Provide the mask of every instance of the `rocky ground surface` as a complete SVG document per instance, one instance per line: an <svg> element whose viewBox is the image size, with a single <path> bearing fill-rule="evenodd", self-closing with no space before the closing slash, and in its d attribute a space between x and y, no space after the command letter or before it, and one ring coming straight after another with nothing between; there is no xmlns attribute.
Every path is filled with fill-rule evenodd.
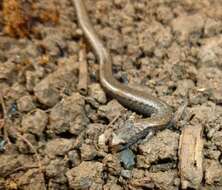
<svg viewBox="0 0 222 190"><path fill-rule="evenodd" d="M45 8L58 9L58 20L49 19L35 23L35 30L29 30L27 35L20 31L10 37L10 31L16 31L13 27L5 31L5 24L1 16L0 21L0 91L2 99L0 109L1 128L0 145L0 189L43 189L57 190L76 189L101 189L110 190L133 189L160 189L175 190L180 188L180 179L178 167L178 151L181 129L187 125L199 125L203 126L204 149L202 189L222 189L222 183L222 10L222 2L217 0L139 0L99 0L95 1L87 0L85 2L94 26L112 55L114 76L119 80L135 88L141 88L169 103L176 111L183 103L187 97L189 103L183 117L186 122L178 122L177 125L159 132L149 140L144 140L120 152L112 152L106 140L106 136L112 128L130 124L130 119L135 113L122 107L118 102L109 98L100 86L98 78L99 66L91 49L84 40L82 32L78 25L75 10L70 0L52 0L47 3L39 2L38 7ZM86 57L89 71L88 95L81 94L77 89L79 68L78 57L83 43L87 44L87 53ZM1 5L0 15L4 14Z"/></svg>

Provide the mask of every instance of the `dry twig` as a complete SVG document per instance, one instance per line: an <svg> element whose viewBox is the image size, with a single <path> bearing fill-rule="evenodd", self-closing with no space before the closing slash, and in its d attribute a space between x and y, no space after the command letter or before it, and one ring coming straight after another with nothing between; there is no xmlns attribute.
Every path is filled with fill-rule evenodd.
<svg viewBox="0 0 222 190"><path fill-rule="evenodd" d="M202 133L203 129L201 125L194 126L190 125L188 126L183 128L182 133L180 137L179 154L179 168L180 172L181 182L182 189L186 189L190 187L191 188L198 189L201 183L203 175L203 168L202 164L203 160L203 144Z"/></svg>
<svg viewBox="0 0 222 190"><path fill-rule="evenodd" d="M15 169L5 174L3 177L6 177L19 171L23 171L36 168L40 168L39 167L38 165L26 165L28 166L24 165L26 166L22 166Z"/></svg>
<svg viewBox="0 0 222 190"><path fill-rule="evenodd" d="M78 88L79 92L83 95L86 95L87 94L88 82L88 71L87 66L86 53L86 49L85 45L82 44L82 47L79 54L79 79Z"/></svg>

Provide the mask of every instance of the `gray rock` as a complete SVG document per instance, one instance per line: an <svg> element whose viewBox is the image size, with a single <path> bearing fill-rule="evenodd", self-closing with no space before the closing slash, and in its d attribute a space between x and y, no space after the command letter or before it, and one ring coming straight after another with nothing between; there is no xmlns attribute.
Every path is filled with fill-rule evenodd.
<svg viewBox="0 0 222 190"><path fill-rule="evenodd" d="M127 179L130 179L132 175L132 171L128 170L121 170L121 176Z"/></svg>
<svg viewBox="0 0 222 190"><path fill-rule="evenodd" d="M135 163L135 156L133 152L131 151L133 150L127 149L124 150L119 153L119 156L121 162L122 162L125 169L132 169L134 167Z"/></svg>

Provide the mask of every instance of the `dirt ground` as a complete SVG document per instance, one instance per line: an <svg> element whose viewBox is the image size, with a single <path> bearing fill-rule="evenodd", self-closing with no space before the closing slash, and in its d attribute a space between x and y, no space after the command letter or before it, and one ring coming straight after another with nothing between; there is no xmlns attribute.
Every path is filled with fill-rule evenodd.
<svg viewBox="0 0 222 190"><path fill-rule="evenodd" d="M86 42L78 25L75 10L70 0L51 0L49 1L39 1L37 7L54 9L58 10L58 22L50 18L45 22L41 20L35 23L34 30L19 33L16 27L5 30L4 16L0 18L0 87L1 91L0 122L1 133L0 140L0 189L12 190L16 189L33 190L99 189L111 190L132 189L160 189L175 190L181 188L181 179L178 167L179 161L178 152L181 130L187 126L201 126L203 130L204 147L203 152L203 178L200 185L187 186L196 189L222 189L222 10L222 1L218 0L109 0L85 0L93 24L112 56L114 74L117 79L135 88L141 88L167 102L176 110L183 104L184 100L188 98L188 106L180 121L174 126L160 131L149 140L144 139L129 148L119 152L111 152L106 136L111 130L120 126L130 125L130 118L135 115L132 111L125 109L116 101L109 98L100 86L98 77L99 67L97 60L90 47ZM77 87L79 79L79 54L82 44L86 45L89 81L87 95L81 94ZM16 30L16 34L11 37L9 33ZM0 5L0 15L4 14Z"/></svg>

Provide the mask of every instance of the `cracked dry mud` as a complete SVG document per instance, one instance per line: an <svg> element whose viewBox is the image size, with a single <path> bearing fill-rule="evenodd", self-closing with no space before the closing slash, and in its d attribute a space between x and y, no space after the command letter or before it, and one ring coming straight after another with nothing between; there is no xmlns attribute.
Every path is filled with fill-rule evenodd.
<svg viewBox="0 0 222 190"><path fill-rule="evenodd" d="M107 190L136 189L159 189L176 190L180 188L180 177L178 171L178 152L181 129L187 125L203 127L204 148L203 153L203 166L204 174L200 189L222 189L222 49L222 2L217 0L186 0L182 1L170 0L110 0L84 0L94 26L112 55L114 76L120 81L136 88L140 88L162 99L172 105L175 110L183 103L185 97L188 97L189 103L184 118L189 118L188 123L178 122L177 126L159 132L148 141L144 140L119 153L111 152L107 140L113 130L125 125L130 125L131 118L136 116L132 111L125 109L116 101L109 98L104 92L99 84L98 73L98 63L89 45L84 41L87 47L87 58L89 73L88 95L81 95L78 91L78 59L82 41L84 37L78 25L75 10L70 0L50 0L52 8L55 4L59 11L59 21L53 24L41 22L37 22L29 38L13 38L6 35L0 35L0 92L4 99L8 118L10 121L7 125L10 144L5 144L5 150L0 153L0 189L24 189L41 190L48 189L52 190L61 189L103 189ZM15 133L15 127L29 141L38 153L42 169L38 167L38 159L36 153L21 139ZM51 5L37 0L38 4L43 8ZM0 18L0 29L3 34L4 23ZM0 118L3 119L3 109L1 105L0 110ZM0 15L2 15L2 6L0 6ZM4 136L2 130L0 138Z"/></svg>

